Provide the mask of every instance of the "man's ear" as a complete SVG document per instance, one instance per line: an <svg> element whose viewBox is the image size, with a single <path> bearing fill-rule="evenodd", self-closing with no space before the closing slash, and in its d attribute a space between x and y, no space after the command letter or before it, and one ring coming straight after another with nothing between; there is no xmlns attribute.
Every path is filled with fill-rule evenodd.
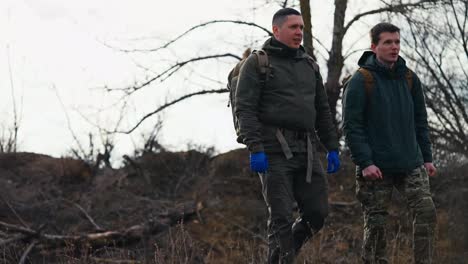
<svg viewBox="0 0 468 264"><path fill-rule="evenodd" d="M377 45L373 43L371 43L371 47L370 45L371 50L375 52L376 47Z"/></svg>
<svg viewBox="0 0 468 264"><path fill-rule="evenodd" d="M278 36L279 32L279 27L277 25L273 25L272 28L273 34L276 38Z"/></svg>

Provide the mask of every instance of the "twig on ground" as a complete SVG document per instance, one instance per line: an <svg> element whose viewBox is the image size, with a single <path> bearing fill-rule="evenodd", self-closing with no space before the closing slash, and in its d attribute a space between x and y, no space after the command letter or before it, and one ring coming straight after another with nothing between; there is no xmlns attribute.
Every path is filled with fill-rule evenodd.
<svg viewBox="0 0 468 264"><path fill-rule="evenodd" d="M358 204L358 202L357 201L349 202L340 201L337 201L333 202L329 202L330 206L339 206L343 207L350 206L354 206Z"/></svg>
<svg viewBox="0 0 468 264"><path fill-rule="evenodd" d="M3 196L3 195L0 194L0 197L3 201L9 208L21 223L23 226L29 228L29 227L23 220L16 211L11 205Z"/></svg>
<svg viewBox="0 0 468 264"><path fill-rule="evenodd" d="M261 235L254 232L243 226L242 226L235 222L230 219L226 218L225 216L220 213L215 213L215 215L220 217L224 219L223 220L235 226L245 232L251 235L255 238L260 239L260 241L266 244L268 243L266 239Z"/></svg>
<svg viewBox="0 0 468 264"><path fill-rule="evenodd" d="M24 264L28 255L32 250L37 243L38 245L38 241L34 241L30 243L30 244L25 251L22 256L19 262L19 264Z"/></svg>
<svg viewBox="0 0 468 264"><path fill-rule="evenodd" d="M94 220L87 212L87 211L78 204L69 200L63 199L66 202L73 205L74 206L82 212L88 220L95 228L96 231L104 231L104 229L97 224Z"/></svg>
<svg viewBox="0 0 468 264"><path fill-rule="evenodd" d="M91 259L97 263L106 263L123 264L138 264L142 263L142 262L134 260L120 260L110 259L102 258L92 257Z"/></svg>
<svg viewBox="0 0 468 264"><path fill-rule="evenodd" d="M10 243L22 240L28 237L28 235L21 234L4 240L0 240L0 247L4 245L10 244Z"/></svg>

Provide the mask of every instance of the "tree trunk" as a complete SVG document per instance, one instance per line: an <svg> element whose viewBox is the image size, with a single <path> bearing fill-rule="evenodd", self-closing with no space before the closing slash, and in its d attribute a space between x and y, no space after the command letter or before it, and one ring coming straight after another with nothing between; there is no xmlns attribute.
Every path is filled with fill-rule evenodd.
<svg viewBox="0 0 468 264"><path fill-rule="evenodd" d="M305 49L307 53L315 59L316 59L315 55L314 54L313 44L312 23L311 17L310 0L300 0L300 7L302 15L304 22L304 29L303 44Z"/></svg>
<svg viewBox="0 0 468 264"><path fill-rule="evenodd" d="M332 47L331 47L329 59L327 63L328 70L327 79L325 85L328 97L331 112L334 119L335 125L338 124L336 107L339 97L341 88L339 82L339 81L344 63L344 59L342 53L342 45L345 32L344 28L345 14L347 7L347 0L335 0L335 4L334 23L333 30Z"/></svg>

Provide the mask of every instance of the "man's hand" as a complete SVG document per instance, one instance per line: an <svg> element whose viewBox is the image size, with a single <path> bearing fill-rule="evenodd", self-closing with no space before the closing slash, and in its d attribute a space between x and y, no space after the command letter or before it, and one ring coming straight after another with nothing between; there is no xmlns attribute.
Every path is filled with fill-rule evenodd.
<svg viewBox="0 0 468 264"><path fill-rule="evenodd" d="M327 169L327 173L335 173L339 170L340 166L340 162L338 154L338 152L334 150L331 150L327 155L327 162L328 160Z"/></svg>
<svg viewBox="0 0 468 264"><path fill-rule="evenodd" d="M364 178L371 180L375 180L378 179L382 180L383 178L383 177L382 173L378 167L374 165L371 165L363 169L362 173Z"/></svg>
<svg viewBox="0 0 468 264"><path fill-rule="evenodd" d="M250 156L250 167L252 171L262 173L267 171L268 167L268 162L266 154L263 152L258 152L256 153L251 153Z"/></svg>
<svg viewBox="0 0 468 264"><path fill-rule="evenodd" d="M426 162L428 163L424 163L424 166L427 172L430 177L435 176L437 172L437 170L433 164L432 162Z"/></svg>

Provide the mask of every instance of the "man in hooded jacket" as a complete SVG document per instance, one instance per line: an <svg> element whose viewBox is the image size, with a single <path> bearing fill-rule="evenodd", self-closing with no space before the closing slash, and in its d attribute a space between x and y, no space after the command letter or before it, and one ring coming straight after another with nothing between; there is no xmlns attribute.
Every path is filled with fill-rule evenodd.
<svg viewBox="0 0 468 264"><path fill-rule="evenodd" d="M389 263L386 254L386 222L393 189L397 189L406 199L409 207L413 213L413 240L414 258L416 263L432 263L434 244L434 232L436 221L436 212L429 188L429 176L435 176L436 170L432 162L432 151L429 137L426 107L421 83L417 75L407 68L405 60L399 56L400 46L400 29L394 25L389 23L380 23L371 28L371 51L365 51L358 63L361 69L352 76L344 93L343 106L343 128L346 141L351 153L351 158L356 165L356 195L361 203L364 215L364 236L362 257L364 263Z"/></svg>
<svg viewBox="0 0 468 264"><path fill-rule="evenodd" d="M317 65L301 46L304 24L300 12L290 8L283 8L273 15L273 36L266 41L261 49L268 54L269 66L266 75L262 77L258 71L258 59L254 53L248 57L241 68L235 98L235 113L238 117L240 134L250 153L250 164L253 171L259 173L262 182L263 194L269 211L268 228L268 263L292 263L301 246L316 232L320 230L328 213L328 189L326 175L317 156L317 143L316 129L321 142L328 149L328 173L334 173L339 169L338 146L337 136L330 111L326 94ZM298 204L299 216L294 222L293 215L294 203Z"/></svg>

